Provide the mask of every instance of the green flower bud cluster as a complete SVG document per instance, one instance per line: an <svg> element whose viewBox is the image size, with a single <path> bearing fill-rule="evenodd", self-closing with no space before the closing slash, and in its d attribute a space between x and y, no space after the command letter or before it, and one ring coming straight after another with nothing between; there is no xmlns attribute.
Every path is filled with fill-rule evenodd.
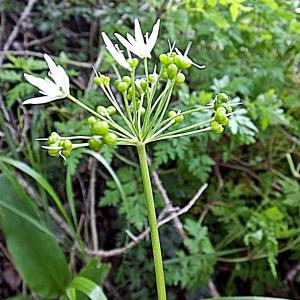
<svg viewBox="0 0 300 300"><path fill-rule="evenodd" d="M185 81L185 77L184 74L180 72L180 70L188 67L184 64L182 59L176 54L176 53L173 52L166 54L161 54L159 57L160 61L163 65L162 78L166 80L173 80L175 77L175 81L177 84L181 84Z"/></svg>
<svg viewBox="0 0 300 300"><path fill-rule="evenodd" d="M70 154L73 148L72 142L70 140L61 138L58 133L54 132L52 132L50 136L48 138L48 144L51 148L52 146L54 149L53 149L48 149L48 154L55 157L59 155L59 151L61 151L61 154L66 157L68 157ZM58 148L60 149L55 149L55 148Z"/></svg>
<svg viewBox="0 0 300 300"><path fill-rule="evenodd" d="M88 123L91 130L93 134L98 135L100 135L100 137L93 137L93 138L89 140L89 145L93 150L97 150L97 152L101 148L103 143L110 145L115 145L118 139L117 135L114 133L109 131L109 125L107 121L99 120L101 119L96 119L96 118L92 116L88 118Z"/></svg>
<svg viewBox="0 0 300 300"><path fill-rule="evenodd" d="M93 79L95 84L99 86L103 84L106 86L108 86L110 83L110 78L106 76L101 74L100 76L93 77L95 78Z"/></svg>
<svg viewBox="0 0 300 300"><path fill-rule="evenodd" d="M211 123L212 130L220 134L224 131L224 126L227 126L229 122L229 118L225 115L232 112L232 108L228 103L229 99L227 95L224 93L219 93L216 98L215 102L214 107L215 112L214 119Z"/></svg>
<svg viewBox="0 0 300 300"><path fill-rule="evenodd" d="M184 119L184 115L178 115L177 117L177 113L174 111L169 111L168 113L168 117L170 118L174 118L172 119L176 122L173 124L177 124L183 121Z"/></svg>

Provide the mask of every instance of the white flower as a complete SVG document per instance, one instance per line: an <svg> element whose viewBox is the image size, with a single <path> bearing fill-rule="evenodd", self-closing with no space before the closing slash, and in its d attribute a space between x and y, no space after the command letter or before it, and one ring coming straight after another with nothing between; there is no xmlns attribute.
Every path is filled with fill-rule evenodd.
<svg viewBox="0 0 300 300"><path fill-rule="evenodd" d="M156 43L158 37L160 22L159 18L153 28L151 34L148 38L148 33L146 33L145 38L145 40L138 20L139 19L135 19L135 27L134 29L135 33L135 37L134 37L128 33L127 34L127 40L119 34L117 32L115 35L122 44L131 52L135 54L141 58L151 58L151 52L153 49Z"/></svg>
<svg viewBox="0 0 300 300"><path fill-rule="evenodd" d="M125 58L122 52L118 47L117 45L114 46L113 44L106 34L107 33L102 32L102 36L107 49L113 58L122 66L130 71L131 71L131 68L129 64Z"/></svg>
<svg viewBox="0 0 300 300"><path fill-rule="evenodd" d="M44 96L28 99L21 103L24 104L41 104L51 102L51 101L61 99L66 97L70 94L69 89L69 79L66 73L62 67L56 65L49 55L44 54L44 58L46 61L50 70L48 74L53 80L52 82L49 78L42 79L25 73L24 75L27 81L40 89L40 93L44 95Z"/></svg>
<svg viewBox="0 0 300 300"><path fill-rule="evenodd" d="M187 56L191 46L191 42L190 41L186 49L184 54L183 54L176 48L175 50L178 57L188 63L195 66L200 69L205 68L205 65L199 65L195 63Z"/></svg>

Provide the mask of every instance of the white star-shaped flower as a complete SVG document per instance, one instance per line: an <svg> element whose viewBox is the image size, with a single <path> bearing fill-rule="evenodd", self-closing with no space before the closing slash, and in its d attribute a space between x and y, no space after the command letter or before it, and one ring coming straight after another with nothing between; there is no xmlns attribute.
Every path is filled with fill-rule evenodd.
<svg viewBox="0 0 300 300"><path fill-rule="evenodd" d="M144 58L151 58L151 52L153 49L156 43L158 37L160 22L160 20L157 21L152 30L152 32L150 36L149 37L147 32L144 39L144 37L138 19L135 19L135 27L134 29L135 33L135 37L134 37L128 33L126 34L127 40L119 34L117 32L115 35L122 44L131 52L143 59Z"/></svg>
<svg viewBox="0 0 300 300"><path fill-rule="evenodd" d="M49 78L42 79L25 73L24 76L28 82L37 87L44 96L33 98L28 99L22 102L23 105L28 104L41 104L50 102L55 100L62 99L66 97L70 94L69 90L70 88L69 79L65 71L61 66L57 66L48 54L44 54L44 58L46 61L50 70L48 74L53 80L52 82Z"/></svg>
<svg viewBox="0 0 300 300"><path fill-rule="evenodd" d="M123 53L122 52L118 47L118 46L113 44L106 34L107 33L102 32L102 35L106 48L111 55L116 61L118 63L122 66L130 71L131 71L131 68Z"/></svg>

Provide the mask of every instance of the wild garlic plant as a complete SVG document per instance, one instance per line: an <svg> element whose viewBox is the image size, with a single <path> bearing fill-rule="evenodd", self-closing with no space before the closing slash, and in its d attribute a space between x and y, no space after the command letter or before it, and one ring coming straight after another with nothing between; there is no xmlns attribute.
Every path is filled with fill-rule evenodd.
<svg viewBox="0 0 300 300"><path fill-rule="evenodd" d="M91 135L64 137L54 132L46 139L49 145L43 146L51 156L60 156L66 159L75 148L88 147L96 151L100 151L103 144L123 146L134 146L137 150L143 182L150 227L158 296L158 300L166 300L166 294L161 249L154 202L149 170L147 162L146 145L153 142L170 139L212 131L222 133L229 120L232 110L226 94L220 92L209 105L193 107L185 111L168 110L174 87L185 82L184 71L193 66L202 69L204 65L197 65L188 56L190 43L183 54L176 48L170 46L170 51L159 56L160 63L150 72L148 62L158 37L160 20L154 25L151 35L143 35L139 22L135 19L134 37L127 32L126 38L116 33L116 37L128 53L128 59L116 43L115 46L106 34L102 33L103 38L106 48L116 62L126 70L127 74L117 80L113 88L109 77L94 69L95 73L94 82L111 103L109 107L99 106L95 109L74 97L70 92L69 78L61 66L57 66L46 53L44 57L49 67L49 76L52 80L47 78L41 79L25 73L25 79L38 88L43 96L26 100L21 104L42 104L61 99L66 98L78 105L92 115L87 119ZM179 126L183 119L196 112L205 110L214 110L213 117L203 121L187 126ZM137 76L138 65L142 63L143 60L144 75ZM123 119L121 123L116 120L117 115ZM120 92L121 97L116 97L114 91Z"/></svg>

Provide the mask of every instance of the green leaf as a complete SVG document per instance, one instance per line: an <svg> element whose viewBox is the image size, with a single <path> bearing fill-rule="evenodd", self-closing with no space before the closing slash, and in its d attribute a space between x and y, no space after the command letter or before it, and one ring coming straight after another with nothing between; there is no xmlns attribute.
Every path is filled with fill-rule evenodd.
<svg viewBox="0 0 300 300"><path fill-rule="evenodd" d="M230 5L230 9L231 17L233 21L234 22L235 22L238 16L239 12L239 5L238 3L234 3Z"/></svg>
<svg viewBox="0 0 300 300"><path fill-rule="evenodd" d="M55 203L60 212L70 227L70 228L74 228L71 221L61 201L57 195L53 188L45 178L40 174L34 170L24 163L19 161L2 156L0 156L0 162L3 162L12 166L20 170L25 173L31 177L41 185L48 193L51 197Z"/></svg>
<svg viewBox="0 0 300 300"><path fill-rule="evenodd" d="M4 177L0 177L0 190L5 192L1 197L0 221L5 236L8 249L16 267L24 280L31 289L40 296L44 298L54 298L63 293L69 282L70 274L65 257L55 238L52 234L47 233L47 229L40 230L46 226L40 220L36 213L37 207L34 208L34 203L29 204L30 200L25 197L21 197L21 195L15 187L22 189L15 181L14 186Z"/></svg>
<svg viewBox="0 0 300 300"><path fill-rule="evenodd" d="M7 298L4 300L31 300L34 298L27 296L19 296L15 297Z"/></svg>
<svg viewBox="0 0 300 300"><path fill-rule="evenodd" d="M70 300L72 299L76 299L76 295L74 298L74 290L77 290L85 294L89 299L94 300L107 300L107 298L104 293L101 287L96 284L92 281L86 278L80 276L76 276L72 281L68 287L66 291L67 295Z"/></svg>
<svg viewBox="0 0 300 300"><path fill-rule="evenodd" d="M264 297L258 297L254 296L242 297L238 296L240 297L225 297L209 298L204 299L207 300L292 300L290 299L284 298L280 298Z"/></svg>

